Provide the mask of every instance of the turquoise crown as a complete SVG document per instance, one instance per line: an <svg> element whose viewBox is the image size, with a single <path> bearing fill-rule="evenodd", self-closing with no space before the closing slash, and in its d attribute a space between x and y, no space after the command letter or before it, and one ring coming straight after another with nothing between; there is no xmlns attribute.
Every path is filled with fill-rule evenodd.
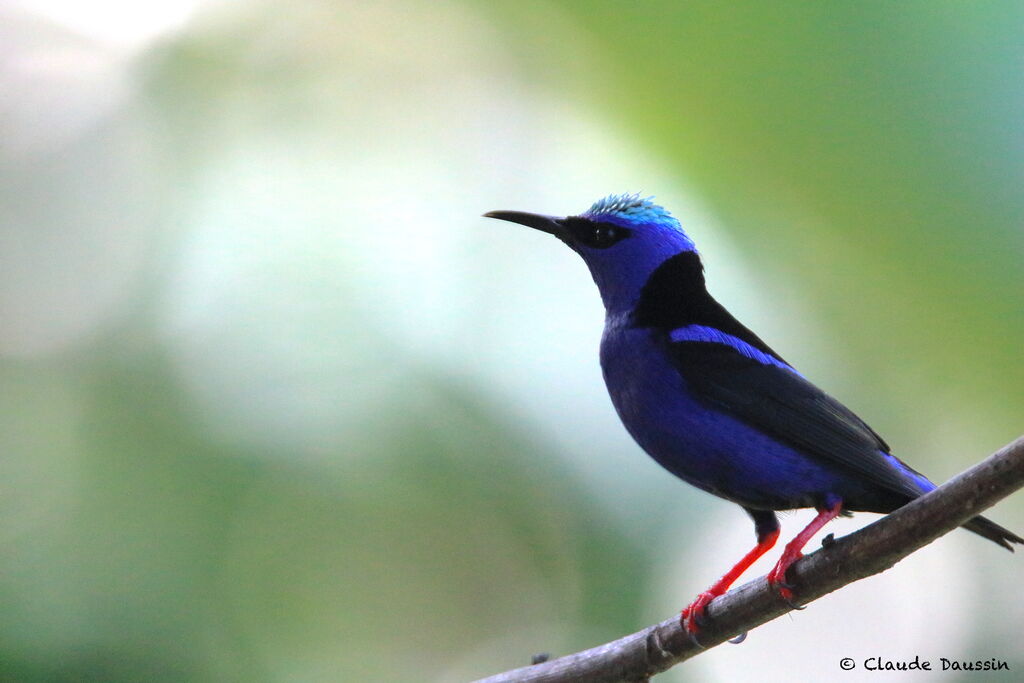
<svg viewBox="0 0 1024 683"><path fill-rule="evenodd" d="M610 195L597 201L582 215L592 220L600 220L631 225L651 224L680 229L680 223L665 208L653 202L654 196L641 198L639 194L628 194Z"/></svg>

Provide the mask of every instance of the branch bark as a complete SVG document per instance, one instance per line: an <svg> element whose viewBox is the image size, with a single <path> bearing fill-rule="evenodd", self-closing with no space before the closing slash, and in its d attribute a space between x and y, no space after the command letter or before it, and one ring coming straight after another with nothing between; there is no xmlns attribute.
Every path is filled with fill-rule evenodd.
<svg viewBox="0 0 1024 683"><path fill-rule="evenodd" d="M795 603L806 604L855 581L884 571L908 555L937 539L1024 486L1024 435L975 466L941 486L863 529L828 544L794 564L787 574L795 585ZM539 664L512 670L483 679L477 683L568 682L612 683L642 681L723 642L793 610L768 586L764 576L733 590L711 602L707 609L707 623L700 633L700 647L681 629L678 616L601 646Z"/></svg>

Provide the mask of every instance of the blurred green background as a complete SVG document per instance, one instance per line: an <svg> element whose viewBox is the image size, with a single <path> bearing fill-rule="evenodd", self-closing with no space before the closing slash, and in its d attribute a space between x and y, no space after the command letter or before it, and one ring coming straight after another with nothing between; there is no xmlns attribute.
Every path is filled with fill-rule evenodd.
<svg viewBox="0 0 1024 683"><path fill-rule="evenodd" d="M728 568L754 538L743 511L677 482L641 453L621 428L606 397L596 358L603 311L582 262L547 236L478 218L492 208L575 214L608 192L653 192L703 248L712 292L791 361L866 418L910 463L943 481L1022 433L1024 405L1024 7L1019 3L915 3L441 2L13 0L0 5L0 676L15 681L462 681L613 639L673 613ZM839 657L1007 659L1019 677L1022 559L959 531L876 577L757 630L742 647L720 647L662 677L667 681L822 679L837 673ZM991 516L1019 532L1024 528L1024 496L1000 504ZM802 512L782 520L789 536L807 519ZM843 533L872 519L861 515L832 529Z"/></svg>

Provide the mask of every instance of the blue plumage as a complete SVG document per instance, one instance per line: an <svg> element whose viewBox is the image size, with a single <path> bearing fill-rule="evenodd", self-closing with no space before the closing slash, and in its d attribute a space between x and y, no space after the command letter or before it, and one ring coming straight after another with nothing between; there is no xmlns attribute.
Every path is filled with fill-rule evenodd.
<svg viewBox="0 0 1024 683"><path fill-rule="evenodd" d="M740 504L754 520L758 544L735 567L683 612L685 628L694 633L707 602L726 590L739 574L776 542L780 528L774 511L814 506L820 514L788 546L768 578L788 600L792 595L785 574L811 536L833 517L855 511L890 512L936 486L891 454L889 446L853 412L809 382L778 354L730 314L706 290L702 263L693 242L669 212L640 195L612 195L595 203L583 214L561 218L498 210L485 216L516 222L553 234L581 255L596 282L607 312L599 357L609 393L624 426L643 449L670 472L701 489ZM1022 538L984 518L976 517L963 526L1009 549Z"/></svg>
<svg viewBox="0 0 1024 683"><path fill-rule="evenodd" d="M757 349L738 338L714 328L700 325L690 325L670 331L669 336L670 341L678 343L687 342L700 342L722 344L732 348L742 355L764 365L771 365L785 369L798 374L796 370L786 363L771 355Z"/></svg>
<svg viewBox="0 0 1024 683"><path fill-rule="evenodd" d="M596 222L603 221L626 227L633 227L644 225L651 227L657 226L677 233L685 239L690 250L696 248L682 230L678 220L662 207L653 203L653 197L642 198L637 194L610 195L595 202L582 216Z"/></svg>
<svg viewBox="0 0 1024 683"><path fill-rule="evenodd" d="M845 481L841 474L819 463L724 411L709 408L694 392L687 390L672 360L644 330L606 330L601 347L601 363L614 406L627 429L640 446L667 470L699 488L747 507L774 510L815 506L819 492L842 492L848 495L865 492L856 480Z"/></svg>

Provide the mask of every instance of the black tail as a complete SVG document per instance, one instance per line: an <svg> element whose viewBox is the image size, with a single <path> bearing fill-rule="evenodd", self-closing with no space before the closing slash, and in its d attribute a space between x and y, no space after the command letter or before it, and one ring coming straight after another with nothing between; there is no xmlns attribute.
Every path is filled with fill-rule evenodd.
<svg viewBox="0 0 1024 683"><path fill-rule="evenodd" d="M1024 544L1024 539L999 525L984 517L979 516L970 520L962 526L966 529L994 542L1012 552L1015 550L1010 543Z"/></svg>

